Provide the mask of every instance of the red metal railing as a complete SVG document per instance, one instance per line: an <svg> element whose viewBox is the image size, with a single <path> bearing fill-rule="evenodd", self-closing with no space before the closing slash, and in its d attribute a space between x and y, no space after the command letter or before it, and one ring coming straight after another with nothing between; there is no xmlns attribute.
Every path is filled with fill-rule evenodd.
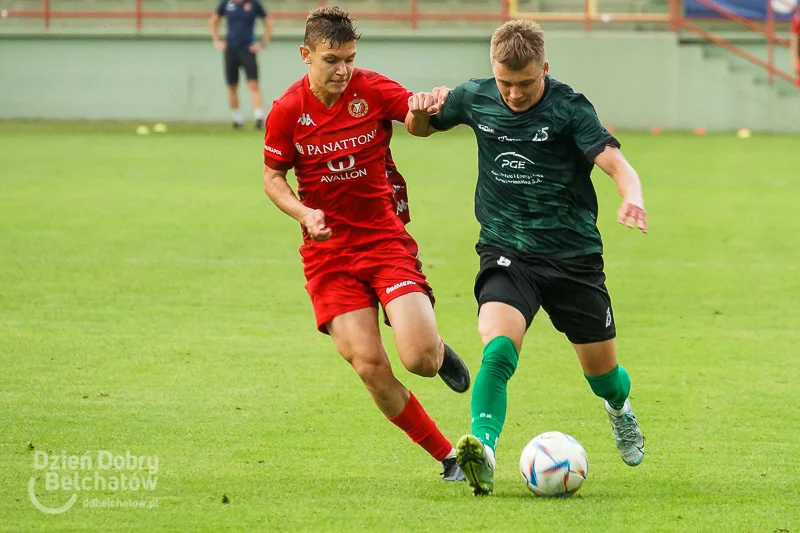
<svg viewBox="0 0 800 533"><path fill-rule="evenodd" d="M765 62L732 43L688 21L681 17L680 27L722 47L767 70L769 84L773 83L775 75L793 83L796 77L776 67L774 63L775 49L776 44L788 49L791 41L778 37L775 33L775 15L771 0L766 2L767 16L766 25L762 26L723 7L710 0L694 0L699 4L713 11L726 19L739 24L765 38L768 50L768 58Z"/></svg>
<svg viewBox="0 0 800 533"><path fill-rule="evenodd" d="M142 29L144 19L182 19L187 20L208 19L211 10L203 11L145 10L143 0L135 0L134 10L52 10L51 0L43 0L43 8L39 10L6 10L6 16L10 18L42 19L45 28L50 28L52 19L135 19L137 29ZM502 1L499 11L493 13L487 12L429 12L420 10L418 0L410 0L408 11L351 12L354 18L362 20L376 20L383 21L398 20L410 22L412 28L417 28L420 21L493 21L502 22L508 19L509 12L506 0ZM275 19L303 20L307 17L308 11L271 11L270 16ZM325 0L319 0L319 5L324 6L329 2Z"/></svg>
<svg viewBox="0 0 800 533"><path fill-rule="evenodd" d="M498 12L431 12L420 10L418 0L410 0L408 11L354 12L353 16L359 20L402 21L409 22L412 29L417 29L421 21L494 21L499 23L514 18L534 18L541 22L561 22L582 23L585 31L591 31L593 23L664 23L670 31L684 30L695 34L765 69L771 84L777 76L800 86L800 72L791 74L775 66L775 46L790 48L790 41L775 35L775 16L771 1L767 0L767 20L764 26L739 15L717 4L712 0L695 0L700 4L722 17L764 37L768 50L766 62L727 40L696 24L697 19L690 23L683 15L682 0L669 0L667 13L598 13L596 0L585 0L583 12L553 13L544 12L521 13L516 10L516 0L501 0ZM137 30L143 29L145 20L168 19L200 20L208 18L210 11L167 11L145 10L144 0L135 0L134 10L128 11L75 10L52 10L51 0L43 0L43 8L39 10L7 10L5 16L15 18L41 19L45 28L50 28L53 19L134 19ZM269 16L278 20L303 20L308 13L304 11L288 12L272 11ZM319 0L319 6L325 6L328 0Z"/></svg>
<svg viewBox="0 0 800 533"><path fill-rule="evenodd" d="M185 20L200 19L208 19L210 11L140 11L136 10L128 11L94 11L84 10L56 11L49 9L41 10L6 10L6 16L13 18L22 18L43 19L45 27L49 28L51 19L134 19L138 21L150 19L181 19ZM414 28L421 21L505 21L501 12L495 13L432 12L410 11L350 12L354 18L360 20L378 20L383 21L398 20L409 21ZM274 19L304 20L309 12L270 11L270 16ZM45 8L49 8L49 0L44 0ZM141 24L137 22L137 27L141 29Z"/></svg>

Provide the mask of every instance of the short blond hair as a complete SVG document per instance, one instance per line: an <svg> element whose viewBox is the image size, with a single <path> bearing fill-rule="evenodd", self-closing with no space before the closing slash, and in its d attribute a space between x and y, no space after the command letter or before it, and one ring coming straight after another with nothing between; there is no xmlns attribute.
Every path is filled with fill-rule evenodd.
<svg viewBox="0 0 800 533"><path fill-rule="evenodd" d="M491 61L500 63L512 71L518 71L523 69L533 62L540 67L545 63L546 50L544 32L538 23L527 20L513 20L505 23L496 30L491 39L490 53Z"/></svg>

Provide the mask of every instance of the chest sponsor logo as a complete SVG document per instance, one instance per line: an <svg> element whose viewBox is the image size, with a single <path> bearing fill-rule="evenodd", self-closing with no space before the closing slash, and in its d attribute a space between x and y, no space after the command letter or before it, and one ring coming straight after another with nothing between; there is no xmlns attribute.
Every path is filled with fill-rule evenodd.
<svg viewBox="0 0 800 533"><path fill-rule="evenodd" d="M356 168L356 161L354 155L348 155L327 161L327 166L331 173L321 176L320 181L323 183L330 183L355 179L366 176L367 171L363 168Z"/></svg>
<svg viewBox="0 0 800 533"><path fill-rule="evenodd" d="M371 144L375 139L378 132L377 127L362 133L358 133L343 132L336 135L327 135L323 137L312 137L305 141L304 146L306 155L313 156L332 154L342 151L356 149ZM352 136L344 137L348 133Z"/></svg>
<svg viewBox="0 0 800 533"><path fill-rule="evenodd" d="M328 161L327 164L328 168L333 172L337 173L346 171L355 168L355 159L353 155L349 155L344 157Z"/></svg>
<svg viewBox="0 0 800 533"><path fill-rule="evenodd" d="M236 5L234 1L233 0L229 0L229 1L226 6L226 10L229 11L233 11L236 9Z"/></svg>
<svg viewBox="0 0 800 533"><path fill-rule="evenodd" d="M495 180L501 183L515 185L534 185L542 182L543 175L532 171L535 163L530 159L516 152L510 151L499 154L494 161L500 166L500 171L491 168L490 172Z"/></svg>
<svg viewBox="0 0 800 533"><path fill-rule="evenodd" d="M495 133L495 129L488 126L482 124L478 124L478 128L482 131L486 132L487 133Z"/></svg>
<svg viewBox="0 0 800 533"><path fill-rule="evenodd" d="M298 120L298 124L302 125L303 126L316 126L316 124L313 119L312 119L308 113L304 113L302 114L301 114Z"/></svg>
<svg viewBox="0 0 800 533"><path fill-rule="evenodd" d="M525 170L526 165L533 166L534 162L526 157L514 152L505 152L498 155L495 159L495 161L500 163L501 168L505 168L519 170Z"/></svg>
<svg viewBox="0 0 800 533"><path fill-rule="evenodd" d="M356 98L348 104L348 110L351 116L358 118L364 117L368 112L369 108L367 103L364 99L360 98Z"/></svg>

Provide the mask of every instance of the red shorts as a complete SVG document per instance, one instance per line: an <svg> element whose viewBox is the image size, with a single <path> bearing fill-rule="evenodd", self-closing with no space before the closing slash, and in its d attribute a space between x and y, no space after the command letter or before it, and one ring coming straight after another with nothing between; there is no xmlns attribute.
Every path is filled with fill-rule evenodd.
<svg viewBox="0 0 800 533"><path fill-rule="evenodd" d="M303 246L300 250L304 266L304 272L307 282L305 286L313 305L317 327L321 333L328 333L325 324L338 315L364 308L373 307L377 308L379 303L384 307L395 298L414 292L426 293L433 302L433 291L422 272L420 262L412 252L416 252L416 242L407 233L397 238L383 240L359 246L337 249Z"/></svg>

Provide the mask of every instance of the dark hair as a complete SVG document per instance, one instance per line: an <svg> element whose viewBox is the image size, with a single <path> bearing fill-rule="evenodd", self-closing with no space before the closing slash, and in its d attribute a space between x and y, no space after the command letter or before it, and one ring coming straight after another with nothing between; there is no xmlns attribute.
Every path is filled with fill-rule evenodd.
<svg viewBox="0 0 800 533"><path fill-rule="evenodd" d="M353 23L355 21L350 17L348 12L344 11L337 6L327 6L312 10L307 17L304 40L305 45L313 49L318 43L327 42L331 48L337 48L345 43L358 41L361 35L357 33Z"/></svg>

